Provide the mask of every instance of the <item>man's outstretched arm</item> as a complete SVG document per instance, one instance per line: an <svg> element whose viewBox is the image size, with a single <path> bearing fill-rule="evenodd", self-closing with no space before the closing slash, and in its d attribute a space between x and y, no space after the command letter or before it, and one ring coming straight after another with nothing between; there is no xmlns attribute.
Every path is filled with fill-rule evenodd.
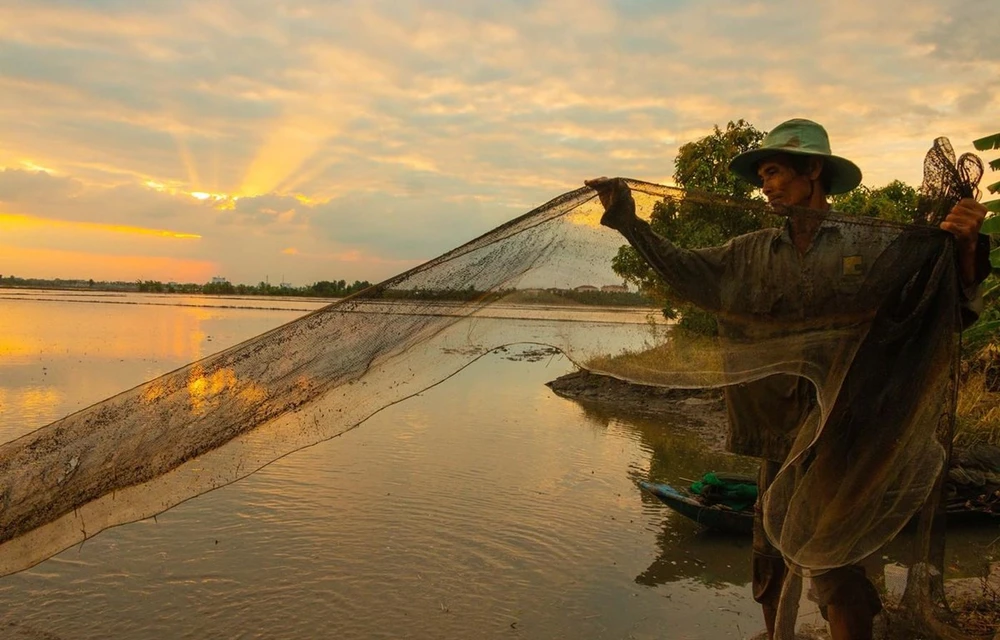
<svg viewBox="0 0 1000 640"><path fill-rule="evenodd" d="M679 247L655 233L647 222L637 217L635 213L635 203L628 186L622 178L599 178L585 181L586 185L596 190L605 211L600 223L621 233L652 269L682 298L709 311L717 311L720 307L720 282L731 251L731 245L706 249L690 250Z"/></svg>

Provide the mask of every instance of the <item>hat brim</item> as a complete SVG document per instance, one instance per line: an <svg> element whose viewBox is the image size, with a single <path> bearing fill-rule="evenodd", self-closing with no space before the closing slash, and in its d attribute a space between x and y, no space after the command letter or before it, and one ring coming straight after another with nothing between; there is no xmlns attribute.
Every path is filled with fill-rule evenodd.
<svg viewBox="0 0 1000 640"><path fill-rule="evenodd" d="M736 156L729 165L730 170L757 187L762 187L763 183L757 173L757 165L766 158L783 153L816 157L824 159L831 176L829 195L834 195L848 192L861 184L862 176L860 168L849 160L838 156L804 150L794 149L766 148L748 151Z"/></svg>

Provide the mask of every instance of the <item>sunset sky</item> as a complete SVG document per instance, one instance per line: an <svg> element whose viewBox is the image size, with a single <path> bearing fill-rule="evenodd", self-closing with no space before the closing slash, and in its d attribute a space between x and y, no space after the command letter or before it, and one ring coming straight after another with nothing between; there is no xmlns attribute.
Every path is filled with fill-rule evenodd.
<svg viewBox="0 0 1000 640"><path fill-rule="evenodd" d="M234 282L287 281L300 286L320 280L383 279L456 246L598 175L619 175L659 182L670 181L677 146L710 133L713 126L744 117L763 130L791 117L810 117L828 127L835 152L857 161L872 187L896 178L918 185L923 155L935 136L948 135L959 152L971 149L972 139L1000 131L1000 3L995 0L841 0L826 2L698 0L395 0L380 1L146 0L6 0L0 7L0 274L17 276L203 282L218 274Z"/></svg>

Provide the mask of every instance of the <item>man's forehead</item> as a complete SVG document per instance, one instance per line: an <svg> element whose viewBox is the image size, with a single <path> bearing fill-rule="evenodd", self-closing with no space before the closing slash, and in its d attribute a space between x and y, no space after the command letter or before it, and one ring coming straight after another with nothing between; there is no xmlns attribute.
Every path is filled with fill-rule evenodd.
<svg viewBox="0 0 1000 640"><path fill-rule="evenodd" d="M756 169L759 174L768 167L775 166L785 167L790 165L788 158L783 154L775 154L777 155L770 156L758 162Z"/></svg>

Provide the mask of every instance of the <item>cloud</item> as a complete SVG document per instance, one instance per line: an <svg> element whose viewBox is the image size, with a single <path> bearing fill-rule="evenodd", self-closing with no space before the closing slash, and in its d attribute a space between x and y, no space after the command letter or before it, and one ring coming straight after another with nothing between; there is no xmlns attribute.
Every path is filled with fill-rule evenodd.
<svg viewBox="0 0 1000 640"><path fill-rule="evenodd" d="M871 185L898 178L917 183L923 155L934 136L949 135L960 153L976 138L994 131L1000 95L990 84L1000 70L1000 52L985 28L964 28L970 16L980 25L996 24L1000 10L991 0L905 0L798 3L745 1L638 3L631 0L520 0L509 2L422 0L268 3L261 0L211 0L200 3L14 0L0 7L0 21L14 26L0 34L0 187L0 211L63 221L174 230L202 236L198 243L156 245L155 251L196 252L182 257L209 261L231 278L255 281L265 269L305 282L352 276L330 272L339 267L368 280L432 257L597 175L614 174L667 182L678 146L732 120L746 118L764 130L789 117L811 117L829 128L835 151L858 161Z"/></svg>

